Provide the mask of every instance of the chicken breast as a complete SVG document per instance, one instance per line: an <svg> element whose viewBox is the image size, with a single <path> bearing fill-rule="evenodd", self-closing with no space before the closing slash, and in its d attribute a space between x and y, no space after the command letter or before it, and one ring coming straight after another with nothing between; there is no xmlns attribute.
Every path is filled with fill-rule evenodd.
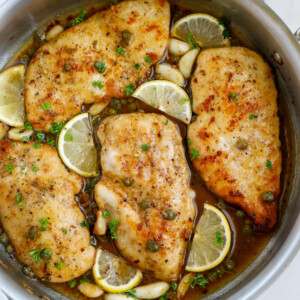
<svg viewBox="0 0 300 300"><path fill-rule="evenodd" d="M280 191L281 156L279 134L279 120L277 116L277 94L272 70L261 56L248 49L239 47L231 48L209 49L202 52L198 57L197 68L192 79L193 110L198 116L197 120L188 127L189 148L193 164L205 182L208 188L228 202L243 208L254 221L260 229L270 229L275 225L277 214L277 201Z"/></svg>
<svg viewBox="0 0 300 300"><path fill-rule="evenodd" d="M82 189L83 181L79 176L66 170L54 149L48 145L42 145L35 150L32 143L15 143L1 139L0 144L0 190L1 194L0 205L0 219L5 230L13 245L19 260L26 265L30 266L34 273L43 280L54 282L63 282L68 281L83 274L93 266L95 255L95 249L90 244L90 235L85 217L75 202L74 197Z"/></svg>
<svg viewBox="0 0 300 300"><path fill-rule="evenodd" d="M156 278L166 281L173 281L178 279L183 263L185 249L191 233L195 212L190 192L188 181L189 174L184 154L181 137L176 128L175 124L162 115L152 114L133 113L109 117L102 122L97 133L99 139L102 146L101 157L103 176L95 188L95 198L100 210L109 212L108 223L119 219L119 223L115 231L116 235L115 244L123 257L142 270L150 271Z"/></svg>
<svg viewBox="0 0 300 300"><path fill-rule="evenodd" d="M170 13L170 6L166 0L155 0L149 1L138 0L134 1L125 1L104 11L100 12L83 22L65 31L39 49L33 58L28 68L25 87L25 101L27 116L35 130L49 131L53 122L60 123L71 118L81 112L82 104L101 103L105 107L112 97L127 97L130 93L130 89L126 92L125 88L131 85L131 88L142 83L151 73L151 66L162 58L166 49L169 35ZM99 68L94 67L97 61Z"/></svg>

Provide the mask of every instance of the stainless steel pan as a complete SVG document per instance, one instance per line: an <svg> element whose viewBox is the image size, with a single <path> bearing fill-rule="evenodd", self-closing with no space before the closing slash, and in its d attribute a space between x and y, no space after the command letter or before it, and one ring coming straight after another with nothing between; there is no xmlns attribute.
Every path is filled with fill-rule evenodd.
<svg viewBox="0 0 300 300"><path fill-rule="evenodd" d="M283 193L281 199L281 205L285 207L284 213L280 216L279 228L266 247L258 257L245 271L229 284L205 299L254 299L256 295L276 278L299 250L300 242L300 138L300 47L296 39L300 40L300 31L294 36L277 16L260 0L176 0L170 1L183 6L192 10L211 13L217 17L224 16L231 21L231 30L249 46L260 52L274 68L277 76L277 85L280 91L279 102L279 113L283 127L288 137L285 142L288 150L284 154L284 174L282 180ZM80 0L6 0L0 4L0 68L6 65L12 56L30 37L34 29L51 21L56 18L83 6L102 3L106 5L110 1ZM54 299L67 299L36 281L31 281L24 277L19 266L7 256L2 247L0 247L0 288L13 299L32 299L33 295L37 297L48 296ZM28 293L21 282L28 284Z"/></svg>

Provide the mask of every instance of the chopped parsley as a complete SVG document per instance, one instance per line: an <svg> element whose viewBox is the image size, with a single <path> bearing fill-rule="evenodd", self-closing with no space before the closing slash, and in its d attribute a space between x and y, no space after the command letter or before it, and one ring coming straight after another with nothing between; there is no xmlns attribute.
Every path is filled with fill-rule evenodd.
<svg viewBox="0 0 300 300"><path fill-rule="evenodd" d="M102 211L102 214L104 218L108 218L109 214L109 211L105 210L106 211Z"/></svg>
<svg viewBox="0 0 300 300"><path fill-rule="evenodd" d="M13 142L12 145L14 147L16 147L17 143L15 142Z"/></svg>
<svg viewBox="0 0 300 300"><path fill-rule="evenodd" d="M87 11L85 10L84 9L81 13L70 22L70 27L74 26L82 22L82 20L83 22L87 14Z"/></svg>
<svg viewBox="0 0 300 300"><path fill-rule="evenodd" d="M146 151L150 149L150 146L146 144L145 144L141 146L142 151Z"/></svg>
<svg viewBox="0 0 300 300"><path fill-rule="evenodd" d="M48 227L49 223L48 219L44 218L41 218L40 221L41 225L42 223L41 230L42 231L46 231L47 229L47 225Z"/></svg>
<svg viewBox="0 0 300 300"><path fill-rule="evenodd" d="M38 142L41 143L44 139L44 134L40 131L36 133L37 139L38 137Z"/></svg>
<svg viewBox="0 0 300 300"><path fill-rule="evenodd" d="M226 39L230 37L229 32L229 22L224 18L222 18L218 20L218 24L221 25L223 25L225 29L223 30L222 34L225 40Z"/></svg>
<svg viewBox="0 0 300 300"><path fill-rule="evenodd" d="M93 189L95 185L95 182L91 182L87 184L86 187L88 189Z"/></svg>
<svg viewBox="0 0 300 300"><path fill-rule="evenodd" d="M171 285L171 289L174 291L178 290L177 289L177 283L176 282L172 282Z"/></svg>
<svg viewBox="0 0 300 300"><path fill-rule="evenodd" d="M168 118L165 123L165 125L168 125Z"/></svg>
<svg viewBox="0 0 300 300"><path fill-rule="evenodd" d="M9 163L6 168L7 171L12 171L14 168L14 164L13 163Z"/></svg>
<svg viewBox="0 0 300 300"><path fill-rule="evenodd" d="M181 103L182 104L186 104L184 103L189 102L189 99L186 98L182 100Z"/></svg>
<svg viewBox="0 0 300 300"><path fill-rule="evenodd" d="M56 143L54 138L50 137L46 137L46 140L48 144L54 147L55 147L55 145Z"/></svg>
<svg viewBox="0 0 300 300"><path fill-rule="evenodd" d="M68 134L66 134L65 137L66 140L69 140L73 142L74 139L72 135Z"/></svg>
<svg viewBox="0 0 300 300"><path fill-rule="evenodd" d="M70 280L68 283L68 284L70 288L74 288L77 284L76 280Z"/></svg>
<svg viewBox="0 0 300 300"><path fill-rule="evenodd" d="M50 133L55 134L53 135L58 135L63 128L66 122L65 121L62 123L56 123L58 122L53 123L51 129L50 128Z"/></svg>
<svg viewBox="0 0 300 300"><path fill-rule="evenodd" d="M47 111L48 110L54 105L49 103L43 103L45 104L41 104L42 109Z"/></svg>
<svg viewBox="0 0 300 300"><path fill-rule="evenodd" d="M93 86L98 88L101 89L105 86L100 82L102 81L94 81L92 84Z"/></svg>
<svg viewBox="0 0 300 300"><path fill-rule="evenodd" d="M60 270L64 265L64 263L62 262L61 263L57 263L56 262L55 267Z"/></svg>
<svg viewBox="0 0 300 300"><path fill-rule="evenodd" d="M83 275L80 279L80 283L89 283L90 281L87 276L88 275Z"/></svg>
<svg viewBox="0 0 300 300"><path fill-rule="evenodd" d="M89 225L85 220L81 222L80 225L82 227L89 227Z"/></svg>
<svg viewBox="0 0 300 300"><path fill-rule="evenodd" d="M23 136L25 137L22 137L22 141L24 142L28 142L29 140L27 136Z"/></svg>
<svg viewBox="0 0 300 300"><path fill-rule="evenodd" d="M144 57L144 61L148 63L152 63L152 57L150 56L146 56L148 57Z"/></svg>
<svg viewBox="0 0 300 300"><path fill-rule="evenodd" d="M40 147L41 145L41 143L38 143L34 145L31 147L36 149Z"/></svg>
<svg viewBox="0 0 300 300"><path fill-rule="evenodd" d="M128 290L124 292L121 292L121 294L128 296L134 299L137 299L136 294L135 296L136 290Z"/></svg>
<svg viewBox="0 0 300 300"><path fill-rule="evenodd" d="M33 129L31 124L27 119L24 124L24 128L25 130L29 130Z"/></svg>
<svg viewBox="0 0 300 300"><path fill-rule="evenodd" d="M221 235L221 232L220 231L216 231L216 246L218 247L223 243L223 239Z"/></svg>
<svg viewBox="0 0 300 300"><path fill-rule="evenodd" d="M127 96L130 96L133 92L136 87L134 84L130 84L129 86L125 87L125 89L124 90Z"/></svg>
<svg viewBox="0 0 300 300"><path fill-rule="evenodd" d="M151 106L154 108L157 106L153 103L151 103Z"/></svg>
<svg viewBox="0 0 300 300"><path fill-rule="evenodd" d="M253 114L252 113L249 117L250 120L254 120L252 119L259 117L257 115Z"/></svg>
<svg viewBox="0 0 300 300"><path fill-rule="evenodd" d="M134 66L136 70L139 70L140 66L140 64L135 64L135 66Z"/></svg>
<svg viewBox="0 0 300 300"><path fill-rule="evenodd" d="M63 228L61 228L62 232L65 234L67 234L67 229Z"/></svg>
<svg viewBox="0 0 300 300"><path fill-rule="evenodd" d="M34 164L31 170L34 172L37 172L38 170L38 169L35 164Z"/></svg>
<svg viewBox="0 0 300 300"><path fill-rule="evenodd" d="M230 99L231 99L235 102L237 103L238 102L237 93L230 93Z"/></svg>
<svg viewBox="0 0 300 300"><path fill-rule="evenodd" d="M15 196L16 201L18 202L17 206L19 207L23 206L24 202L22 201L21 200L21 194L19 194Z"/></svg>
<svg viewBox="0 0 300 300"><path fill-rule="evenodd" d="M109 231L111 235L111 238L114 239L118 239L115 232L116 227L119 225L119 220L113 220L109 225Z"/></svg>
<svg viewBox="0 0 300 300"><path fill-rule="evenodd" d="M7 153L6 158L9 159L10 157L9 153L8 155Z"/></svg>
<svg viewBox="0 0 300 300"><path fill-rule="evenodd" d="M186 35L186 39L189 44L190 44L193 49L195 49L199 48L199 44L194 41L194 38L192 34L190 33Z"/></svg>
<svg viewBox="0 0 300 300"><path fill-rule="evenodd" d="M208 282L203 275L204 274L197 274L195 277L191 278L186 282L193 288L197 285L201 286L200 287L200 288L205 289Z"/></svg>
<svg viewBox="0 0 300 300"><path fill-rule="evenodd" d="M191 141L191 139L187 138L186 141L187 145L189 145Z"/></svg>
<svg viewBox="0 0 300 300"><path fill-rule="evenodd" d="M100 63L100 61L96 61L94 65L94 67L99 71L97 72L101 73L105 72L107 68L105 66L105 62L103 59Z"/></svg>
<svg viewBox="0 0 300 300"><path fill-rule="evenodd" d="M196 159L194 158L199 158L199 152L197 152L193 147L192 149L191 147L190 152L192 155L191 160Z"/></svg>
<svg viewBox="0 0 300 300"><path fill-rule="evenodd" d="M272 170L272 162L269 160L267 160L266 163L266 167L270 170Z"/></svg>
<svg viewBox="0 0 300 300"><path fill-rule="evenodd" d="M168 300L169 298L168 293L164 293L163 295L159 297L159 300Z"/></svg>
<svg viewBox="0 0 300 300"><path fill-rule="evenodd" d="M43 247L42 249L38 249L32 250L29 251L30 256L31 256L33 257L35 261L39 261L41 258L41 256L40 255L43 250Z"/></svg>
<svg viewBox="0 0 300 300"><path fill-rule="evenodd" d="M120 47L116 47L115 49L116 53L120 54L121 55L125 55L125 53L126 53L124 49Z"/></svg>

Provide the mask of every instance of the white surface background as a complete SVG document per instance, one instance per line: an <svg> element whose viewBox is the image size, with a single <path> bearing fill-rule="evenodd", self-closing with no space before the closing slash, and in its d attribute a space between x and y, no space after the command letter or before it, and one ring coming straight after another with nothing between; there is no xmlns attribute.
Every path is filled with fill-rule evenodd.
<svg viewBox="0 0 300 300"><path fill-rule="evenodd" d="M300 251L298 251L298 255L294 259L281 275L274 281L272 285L262 292L260 296L254 300L300 300L300 278L299 274L300 266ZM293 33L300 27L300 0L265 0L265 4L266 2L288 26Z"/></svg>

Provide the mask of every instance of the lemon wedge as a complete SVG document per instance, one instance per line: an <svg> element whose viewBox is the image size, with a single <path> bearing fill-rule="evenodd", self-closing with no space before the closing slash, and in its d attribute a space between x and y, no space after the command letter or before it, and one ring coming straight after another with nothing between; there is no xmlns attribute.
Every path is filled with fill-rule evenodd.
<svg viewBox="0 0 300 300"><path fill-rule="evenodd" d="M92 127L88 113L83 113L75 117L68 122L61 131L59 136L58 143L58 151L61 158L65 165L72 170L78 174L84 177L95 177L99 175L99 159L96 147L95 146L93 138L93 132Z"/></svg>
<svg viewBox="0 0 300 300"><path fill-rule="evenodd" d="M164 112L171 116L176 118L189 125L192 115L191 103L189 97L185 91L180 87L176 84L169 81L163 80L155 80L146 82L140 86L135 91L132 96L147 104Z"/></svg>
<svg viewBox="0 0 300 300"><path fill-rule="evenodd" d="M191 249L186 267L186 270L190 272L202 272L213 268L222 262L226 256L230 248L231 242L231 232L229 224L224 214L219 210L213 206L205 203L203 213L197 225Z"/></svg>
<svg viewBox="0 0 300 300"><path fill-rule="evenodd" d="M230 46L230 41L228 38L224 38L223 33L226 29L216 18L210 15L202 13L198 13L189 15L177 21L174 25L171 33L173 37L176 37L191 43L194 42L205 48L216 47Z"/></svg>
<svg viewBox="0 0 300 300"><path fill-rule="evenodd" d="M124 292L134 287L140 283L142 278L142 274L139 270L134 268L129 265L121 258L108 252L98 248L95 263L93 267L93 274L95 282L103 289L108 292L113 293L119 293Z"/></svg>
<svg viewBox="0 0 300 300"><path fill-rule="evenodd" d="M24 126L25 116L24 101L23 92L24 88L25 66L23 65L17 65L7 69L0 74L0 121L1 121L8 125L16 127L20 127Z"/></svg>

